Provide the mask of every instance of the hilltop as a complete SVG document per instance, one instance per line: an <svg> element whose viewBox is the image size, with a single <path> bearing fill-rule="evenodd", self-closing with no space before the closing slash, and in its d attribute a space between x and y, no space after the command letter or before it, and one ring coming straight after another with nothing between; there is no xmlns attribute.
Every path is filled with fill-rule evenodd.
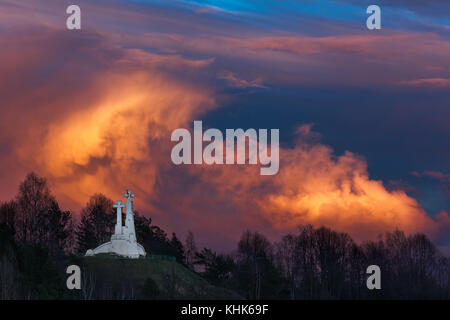
<svg viewBox="0 0 450 320"><path fill-rule="evenodd" d="M121 297L125 299L135 298L160 299L243 299L238 294L230 290L212 285L194 272L177 262L150 257L138 259L129 259L106 255L101 255L90 257L78 257L76 263L82 268L83 285L82 292L83 298L105 299Z"/></svg>

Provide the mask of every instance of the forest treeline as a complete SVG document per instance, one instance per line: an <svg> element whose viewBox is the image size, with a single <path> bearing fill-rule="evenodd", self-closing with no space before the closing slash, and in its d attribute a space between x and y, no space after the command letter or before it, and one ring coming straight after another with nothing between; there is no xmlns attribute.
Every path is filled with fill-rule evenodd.
<svg viewBox="0 0 450 320"><path fill-rule="evenodd" d="M399 230L387 233L376 240L358 244L348 234L334 231L324 227L302 226L296 233L283 236L278 242L271 243L264 235L256 231L244 231L234 251L227 254L220 254L209 248L197 249L194 234L189 231L183 243L174 232L170 236L147 217L135 212L135 226L138 240L150 254L173 256L177 262L192 270L212 284L231 290L248 299L450 299L450 258L441 255L432 242L423 234L407 235ZM72 212L62 210L51 192L46 179L31 172L20 185L15 199L0 204L0 299L55 299L68 297L65 283L67 262L74 257L82 256L86 251L108 241L114 230L116 216L112 200L101 194L92 195L85 207L81 210L80 221L75 224ZM381 268L381 290L368 290L366 286L366 268L374 264ZM136 288L136 298L162 298L157 294L146 294L146 290L155 293L155 283L146 283L147 288Z"/></svg>

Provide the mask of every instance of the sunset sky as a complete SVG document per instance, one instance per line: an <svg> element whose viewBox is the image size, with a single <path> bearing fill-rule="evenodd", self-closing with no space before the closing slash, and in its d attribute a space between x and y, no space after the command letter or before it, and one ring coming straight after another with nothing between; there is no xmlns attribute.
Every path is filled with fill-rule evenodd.
<svg viewBox="0 0 450 320"><path fill-rule="evenodd" d="M191 229L200 244L219 250L232 250L243 229L259 230L273 240L301 225L312 224L350 233L358 241L377 238L380 233L398 228L409 232L425 232L445 253L450 254L450 2L439 1L378 0L382 13L382 30L366 29L366 8L373 2L364 0L248 1L120 1L0 0L0 201L14 198L19 184L30 170L46 177L61 206L77 215L92 194L100 192L115 200L122 199L123 190L130 187L136 195L135 208L169 232L175 231L182 238ZM276 176L260 176L258 166L239 165L229 166L175 166L171 161L171 132L177 128L192 128L194 120L202 120L204 128L280 128L280 170ZM81 30L66 30L66 9L71 3L81 6Z"/></svg>

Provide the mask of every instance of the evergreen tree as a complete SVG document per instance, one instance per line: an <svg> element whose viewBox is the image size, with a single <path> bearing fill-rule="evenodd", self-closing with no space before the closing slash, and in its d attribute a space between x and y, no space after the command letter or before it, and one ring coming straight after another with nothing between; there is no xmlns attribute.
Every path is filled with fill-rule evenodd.
<svg viewBox="0 0 450 320"><path fill-rule="evenodd" d="M200 274L211 283L218 286L230 287L232 277L234 272L236 271L235 267L236 267L235 263L231 256L227 255L218 254L210 249L204 248L200 253L196 253L195 260L195 264L202 266L203 272Z"/></svg>
<svg viewBox="0 0 450 320"><path fill-rule="evenodd" d="M159 227L151 224L152 220L143 216L139 215L139 213L135 211L135 226L137 238L139 242L143 245L145 249L148 254L165 255L173 256L173 251L169 240L165 231Z"/></svg>
<svg viewBox="0 0 450 320"><path fill-rule="evenodd" d="M175 233L172 233L172 236L170 241L170 245L172 249L173 254L178 262L183 263L183 265L185 261L184 250L183 244L181 242L177 237Z"/></svg>
<svg viewBox="0 0 450 320"><path fill-rule="evenodd" d="M92 249L103 243L109 241L111 236L114 231L115 221L116 215L113 209L113 201L102 194L94 194L81 212L81 221L77 228L76 234L77 242L77 251L84 254L88 249Z"/></svg>

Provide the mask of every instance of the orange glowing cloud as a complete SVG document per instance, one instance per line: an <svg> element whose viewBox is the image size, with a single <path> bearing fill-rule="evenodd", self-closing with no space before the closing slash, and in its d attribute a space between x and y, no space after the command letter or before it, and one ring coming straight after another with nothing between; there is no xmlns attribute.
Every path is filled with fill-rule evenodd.
<svg viewBox="0 0 450 320"><path fill-rule="evenodd" d="M432 219L416 200L401 190L388 191L381 181L370 180L365 160L349 151L337 157L331 148L320 143L310 125L298 127L298 140L294 147L280 149L280 170L276 176L261 176L257 166L174 166L170 159L170 133L177 128L190 126L194 120L219 106L218 97L211 85L201 81L201 72L214 64L214 59L193 60L176 55L151 54L135 49L125 49L110 43L97 33L68 34L50 29L38 33L28 30L14 33L0 40L0 46L6 49L0 53L0 92L3 98L1 109L4 115L0 121L3 134L0 141L4 148L0 165L9 168L3 174L0 186L1 191L10 189L12 180L16 186L27 171L33 170L49 178L54 192L63 205L78 209L97 191L119 200L124 187L132 188L138 196L136 200L140 211L157 215L173 230L191 228L212 237L237 238L244 227L255 227L275 234L291 230L301 224L323 225L349 233L361 240L375 237L380 233L397 227L408 232L425 232L437 239L447 236L450 229L450 218L445 210ZM280 50L264 41L257 41L247 46L253 50ZM313 52L326 44L319 41L313 45ZM71 59L57 58L69 54Z"/></svg>
<svg viewBox="0 0 450 320"><path fill-rule="evenodd" d="M6 136L16 140L12 147L12 154L22 166L48 177L55 185L55 194L70 204L84 202L92 194L99 191L109 194L119 194L124 185L134 186L151 195L155 183L158 167L166 165L167 161L162 160L169 152L162 141L174 129L184 125L192 118L214 107L213 91L207 87L172 77L162 69L183 67L185 71L206 66L212 61L190 60L177 56L161 57L136 50L123 51L114 47L109 47L101 41L97 44L90 43L89 38L96 35L89 34L78 37L78 52L85 53L71 61L75 68L64 72L65 79L60 83L54 81L28 92L27 96L20 96L19 91L26 88L10 85L10 89L17 94L9 100L8 110L9 118L2 121ZM34 56L33 67L46 66L45 55L40 54L42 46L38 46L31 52L25 52L23 56L11 53L21 52L20 48L27 45L27 39L15 42L10 40L8 52L1 56L2 66L7 67L13 58L17 63ZM46 30L45 35L38 38L42 42L47 42L49 48L56 46L55 41L59 41L61 46L68 45L73 39L64 40L60 32ZM102 56L102 63L107 66L98 70L86 71L75 67L96 64L97 56ZM64 89L66 78L81 79L88 75L87 83L79 83L71 90ZM46 96L36 108L40 111L33 110L36 96ZM19 118L21 114L26 118L16 123L7 123L15 118ZM50 74L52 80L63 80L59 76ZM27 70L33 77L40 78L33 70ZM114 53L111 58L107 56L110 49ZM22 127L21 134L17 135L18 126ZM67 68L66 63L55 68ZM37 44L36 39L28 45ZM44 84L49 79L41 79ZM90 49L94 44L95 50Z"/></svg>
<svg viewBox="0 0 450 320"><path fill-rule="evenodd" d="M425 232L429 234L441 234L450 228L450 220L448 214L444 212L434 220L428 216L417 201L401 190L388 191L381 181L370 180L367 170L367 165L365 160L348 151L342 156L335 157L331 148L321 145L305 146L300 142L295 149L284 150L283 157L285 162L283 168L275 182L277 190L269 196L261 205L265 212L280 212L282 217L274 220L274 225L281 228L287 225L305 224L324 225L335 229L349 232L359 239L370 239L387 230L397 228L410 232Z"/></svg>
<svg viewBox="0 0 450 320"><path fill-rule="evenodd" d="M407 232L424 232L434 239L444 239L450 229L450 218L447 212L442 211L432 219L415 199L408 195L402 190L388 191L381 181L371 180L368 173L366 160L348 151L340 156L335 156L331 148L317 142L317 134L311 131L311 125L304 125L298 128L298 139L295 147L280 150L280 170L277 175L268 177L259 176L256 167L247 166L233 167L225 166L219 167L203 166L202 169L189 168L196 177L201 177L202 183L215 190L223 198L229 199L243 216L235 218L244 224L282 234L301 225L311 224L319 226L323 225L341 231L348 232L358 240L373 239L384 232L398 228Z"/></svg>

